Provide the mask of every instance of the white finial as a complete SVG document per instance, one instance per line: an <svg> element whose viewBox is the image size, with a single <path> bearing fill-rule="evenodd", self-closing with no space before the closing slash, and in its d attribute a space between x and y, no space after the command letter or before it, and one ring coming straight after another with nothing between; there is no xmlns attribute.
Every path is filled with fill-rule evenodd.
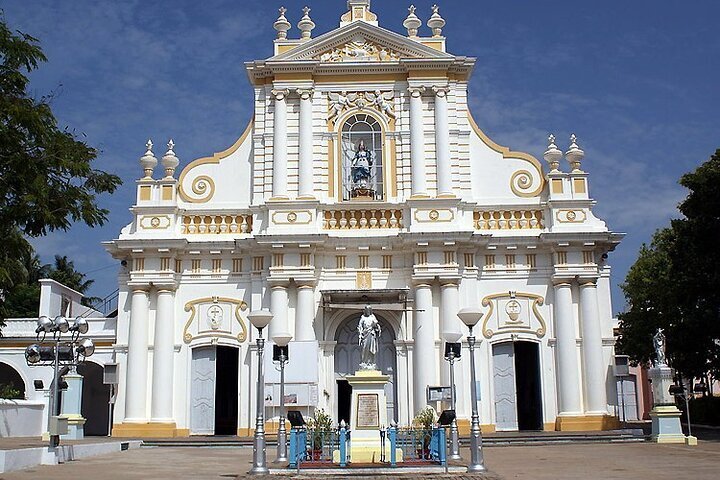
<svg viewBox="0 0 720 480"><path fill-rule="evenodd" d="M433 31L433 37L440 37L442 33L442 29L446 23L444 19L440 16L439 11L439 7L436 5L432 5L432 14L427 23L428 27Z"/></svg>
<svg viewBox="0 0 720 480"><path fill-rule="evenodd" d="M408 30L408 36L413 38L417 37L418 28L422 25L422 21L416 16L415 11L416 9L414 5L411 5L408 9L409 13L407 17L403 23L403 26Z"/></svg>
<svg viewBox="0 0 720 480"><path fill-rule="evenodd" d="M146 144L146 151L140 159L140 163L143 169L145 179L152 179L153 171L158 162L152 151L153 144L150 138Z"/></svg>
<svg viewBox="0 0 720 480"><path fill-rule="evenodd" d="M562 157L562 151L560 151L555 143L555 137L552 133L548 137L548 147L544 154L544 158L548 163L552 172L557 172L559 167L560 161Z"/></svg>
<svg viewBox="0 0 720 480"><path fill-rule="evenodd" d="M287 39L287 32L291 27L291 25L285 16L287 10L284 6L279 8L279 16L273 25L274 28L277 32L277 39Z"/></svg>
<svg viewBox="0 0 720 480"><path fill-rule="evenodd" d="M572 133L570 137L570 145L565 155L567 160L571 167L572 171L581 171L581 162L583 159L585 154L583 150L578 147L576 134Z"/></svg>
<svg viewBox="0 0 720 480"><path fill-rule="evenodd" d="M298 27L301 32L301 40L307 40L311 38L311 30L315 27L315 23L311 19L309 15L311 9L306 6L302 10L304 15L298 23Z"/></svg>
<svg viewBox="0 0 720 480"><path fill-rule="evenodd" d="M166 178L173 178L174 173L176 168L179 164L179 160L174 151L174 143L172 139L170 139L167 145L168 149L164 156L162 158L162 164L164 168Z"/></svg>
<svg viewBox="0 0 720 480"><path fill-rule="evenodd" d="M346 426L346 421L345 423L344 419L341 419L340 426L341 428L345 428Z"/></svg>

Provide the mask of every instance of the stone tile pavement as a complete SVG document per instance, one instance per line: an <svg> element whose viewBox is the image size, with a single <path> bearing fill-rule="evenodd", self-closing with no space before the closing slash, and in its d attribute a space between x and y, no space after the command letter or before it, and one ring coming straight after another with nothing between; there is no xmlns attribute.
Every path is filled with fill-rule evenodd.
<svg viewBox="0 0 720 480"><path fill-rule="evenodd" d="M460 474L416 474L368 477L352 476L353 480L363 478L431 478L438 480L449 479L546 479L617 480L632 479L675 480L679 478L691 478L698 480L720 478L720 441L701 441L697 447L679 445L659 445L650 443L606 444L577 444L489 447L485 449L486 463L493 473L483 476ZM0 475L0 480L52 479L63 480L93 478L98 480L137 479L178 480L182 479L215 480L243 477L250 467L252 448L171 448L145 448L91 458L56 466L42 466L19 472L14 472ZM268 449L269 458L274 457L274 449ZM298 478L293 474L286 477L273 476L273 478ZM467 451L462 451L463 456L467 458ZM311 478L302 474L299 478ZM322 478L344 478L324 476Z"/></svg>

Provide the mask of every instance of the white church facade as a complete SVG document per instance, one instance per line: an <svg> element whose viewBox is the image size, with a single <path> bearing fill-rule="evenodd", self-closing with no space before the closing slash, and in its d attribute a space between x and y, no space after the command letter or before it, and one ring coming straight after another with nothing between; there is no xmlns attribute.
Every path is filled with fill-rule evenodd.
<svg viewBox="0 0 720 480"><path fill-rule="evenodd" d="M105 248L126 266L120 274L115 360L121 373L112 431L115 436L152 437L203 434L253 434L256 393L256 334L247 317L252 310L267 308L275 315L266 334L291 333L286 393L287 407L308 414L321 407L337 421L349 416L351 388L345 378L356 371L360 358L356 327L363 305L370 304L382 327L377 366L388 376L388 417L405 426L428 403L428 387L449 385L448 363L442 356L445 335L468 335L456 314L462 307L479 307L485 312L476 329L481 422L484 430L587 430L611 428L615 423L615 382L611 367L614 356L608 254L622 239L593 214L587 173L582 170L583 153L573 138L565 155L551 141L545 156L547 166L532 156L494 143L479 128L468 109L468 84L476 59L447 53L438 9L427 20L433 36L417 36L422 23L412 8L402 35L380 27L368 0L350 0L338 28L317 37L307 10L299 23L300 39L290 39L283 9L275 24L274 56L245 64L254 93L254 116L236 143L226 150L191 162L175 175L179 161L172 148L156 157L151 144L141 159L144 175L138 182L132 222ZM468 430L471 406L466 342L456 367L457 411L461 433ZM276 429L279 377L267 354L265 400L269 431Z"/></svg>

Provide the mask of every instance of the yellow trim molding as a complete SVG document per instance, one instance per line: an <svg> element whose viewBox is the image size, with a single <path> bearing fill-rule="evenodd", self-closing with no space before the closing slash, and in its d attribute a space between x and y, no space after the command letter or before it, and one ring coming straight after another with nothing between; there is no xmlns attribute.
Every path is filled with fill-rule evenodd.
<svg viewBox="0 0 720 480"><path fill-rule="evenodd" d="M481 330L484 336L489 339L497 333L515 332L526 333L534 333L538 338L542 338L546 334L547 328L546 324L538 308L544 304L544 299L542 296L530 293L515 292L513 297L508 293L502 293L492 294L484 297L481 303L483 307L489 307L488 311L483 318ZM494 300L502 299L506 298L522 298L533 302L531 306L533 313L540 324L540 328L534 330L523 325L519 325L516 327L502 327L502 332L496 332L486 327L491 318L495 308L495 304Z"/></svg>
<svg viewBox="0 0 720 480"><path fill-rule="evenodd" d="M219 164L221 160L229 156L239 149L253 129L254 123L254 117L249 123L245 130L237 141L227 149L221 152L214 153L212 157L205 157L194 160L185 167L180 174L178 180L178 194L183 201L190 203L205 203L211 199L215 190L213 179L205 175L197 177L192 183L191 188L196 195L206 195L200 199L189 197L183 188L183 183L190 170L200 165L213 164Z"/></svg>
<svg viewBox="0 0 720 480"><path fill-rule="evenodd" d="M219 337L235 339L239 342L244 342L247 338L247 328L241 316L241 311L247 310L248 306L245 301L230 298L220 297L207 297L194 300L187 303L183 309L187 312L191 312L190 317L186 323L183 330L183 340L187 345L194 339L206 337ZM241 328L241 332L235 337L231 335L220 332L204 333L200 333L194 337L188 330L190 326L195 318L197 313L196 307L205 303L213 303L211 304L227 303L235 306L235 316L237 321Z"/></svg>
<svg viewBox="0 0 720 480"><path fill-rule="evenodd" d="M189 436L189 429L177 429L175 423L122 423L113 425L111 436L122 438L168 438L185 437Z"/></svg>
<svg viewBox="0 0 720 480"><path fill-rule="evenodd" d="M618 429L620 425L617 417L606 415L585 415L583 416L560 416L556 418L555 426L555 430L560 431L597 431Z"/></svg>
<svg viewBox="0 0 720 480"><path fill-rule="evenodd" d="M468 117L471 127L478 136L488 147L502 155L504 159L510 158L523 160L529 162L537 171L540 181L538 187L532 191L527 191L532 184L532 177L531 172L524 170L519 170L513 173L510 181L511 189L515 195L526 198L538 196L542 191L545 185L545 180L542 169L541 163L533 156L524 152L514 151L507 147L499 145L489 138L480 128L475 121L471 113L468 110Z"/></svg>

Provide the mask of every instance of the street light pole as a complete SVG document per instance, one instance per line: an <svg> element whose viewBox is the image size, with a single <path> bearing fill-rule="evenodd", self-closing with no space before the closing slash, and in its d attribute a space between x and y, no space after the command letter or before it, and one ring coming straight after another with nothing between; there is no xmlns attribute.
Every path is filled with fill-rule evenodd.
<svg viewBox="0 0 720 480"><path fill-rule="evenodd" d="M81 357L85 358L91 356L96 349L91 339L84 339L78 343L79 335L88 333L89 325L85 317L76 317L71 324L65 316L59 315L52 320L44 315L37 319L36 340L40 343L30 345L26 348L25 353L26 362L30 365L38 364L48 366L53 365L53 381L51 387L52 391L49 399L48 418L49 448L57 448L60 443L60 435L52 423L52 418L60 416L60 362L73 368L79 363ZM52 347L42 346L47 334L53 334ZM63 340L62 335L69 332L70 340ZM62 354L60 348L61 343L65 343Z"/></svg>
<svg viewBox="0 0 720 480"><path fill-rule="evenodd" d="M471 419L470 439L471 461L467 468L469 472L479 472L486 471L482 449L482 435L480 427L476 386L476 375L474 351L476 340L472 332L473 328L478 322L482 315L482 311L475 308L463 308L458 313L458 317L469 327L469 333L467 339L469 347L471 380L471 404L472 408Z"/></svg>
<svg viewBox="0 0 720 480"><path fill-rule="evenodd" d="M453 332L447 332L442 335L446 341L445 348L445 358L449 363L450 384L451 394L451 409L456 412L456 392L454 372L454 363L460 357L455 353L460 351L460 344L456 342L461 338L462 334ZM453 418L450 427L450 452L449 459L458 460L462 459L459 450L459 435L457 423L457 419Z"/></svg>
<svg viewBox="0 0 720 480"><path fill-rule="evenodd" d="M288 462L287 451L287 435L285 423L285 402L284 389L285 377L284 372L285 366L289 359L288 345L293 336L285 333L275 334L272 339L276 346L277 358L280 364L280 409L279 424L277 438L277 453L275 463L281 463Z"/></svg>
<svg viewBox="0 0 720 480"><path fill-rule="evenodd" d="M458 430L456 418L453 418L450 428L451 445L450 458L457 460L461 459L459 451L459 445ZM455 358L454 353L452 350L449 354L448 360L450 364L450 373L451 395L451 408L456 412L456 397L455 392L454 369L454 364Z"/></svg>
<svg viewBox="0 0 720 480"><path fill-rule="evenodd" d="M258 337L256 340L258 368L256 406L256 426L254 435L253 454L253 466L249 472L251 474L269 474L266 459L266 450L264 426L264 379L263 358L264 340L262 337L262 331L270 322L273 316L269 311L262 310L252 312L248 315L249 321L258 329Z"/></svg>
<svg viewBox="0 0 720 480"><path fill-rule="evenodd" d="M59 352L60 338L59 334L55 337L54 346L54 358L53 362L54 372L53 379L51 416L55 416L59 415L59 385L60 379L59 370L60 372L59 364L60 350ZM56 448L60 443L60 435L49 435L49 448Z"/></svg>

